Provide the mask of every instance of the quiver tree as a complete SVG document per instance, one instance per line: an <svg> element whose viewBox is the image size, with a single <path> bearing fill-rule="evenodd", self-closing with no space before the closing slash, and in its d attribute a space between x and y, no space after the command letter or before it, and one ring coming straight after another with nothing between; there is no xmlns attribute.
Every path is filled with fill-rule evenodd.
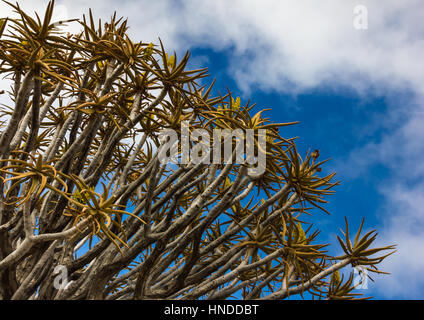
<svg viewBox="0 0 424 320"><path fill-rule="evenodd" d="M272 124L260 112L253 115L252 105L233 98L231 94L212 96L212 85L204 85L207 69L187 70L189 52L181 58L168 54L162 44L135 42L127 35L127 21L113 16L108 23L95 22L91 12L81 20L52 21L54 0L47 7L44 17L27 15L18 5L10 4L19 17L0 20L0 72L12 82L9 102L1 107L0 164L0 298L8 299L224 299L232 296L248 299L281 299L297 294L322 299L346 299L355 297L353 277L345 277L337 271L346 266L364 266L368 272L381 272L376 267L394 247L372 248L377 233L371 231L361 236L362 224L352 240L346 223L343 239L338 238L344 254L337 257L330 255L326 245L318 242L318 232L308 220L309 212L326 211L323 205L337 183L333 181L334 174L320 176L323 161L319 161L319 152L307 153L303 160L297 151L294 139L281 137L279 129L289 124ZM229 158L221 155L218 162L196 161L163 163L158 155L163 141L158 133L171 129L180 135L183 122L188 124L189 134L200 128L212 134L215 129L266 131L265 147L260 149L259 134L254 135L254 146L266 155L265 171L258 175L248 174L251 165L231 152ZM59 28L66 23L81 23L82 33L74 35L66 34ZM66 277L57 285L58 270L64 270ZM180 155L184 150L179 144L175 152ZM189 138L189 148L197 142Z"/></svg>

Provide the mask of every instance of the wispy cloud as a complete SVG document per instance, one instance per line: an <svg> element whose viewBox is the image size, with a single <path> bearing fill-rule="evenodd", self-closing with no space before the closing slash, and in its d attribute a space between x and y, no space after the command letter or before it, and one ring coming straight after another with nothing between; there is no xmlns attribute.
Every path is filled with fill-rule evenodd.
<svg viewBox="0 0 424 320"><path fill-rule="evenodd" d="M198 2L194 0L165 1L129 0L117 2L110 0L93 0L88 3L98 17L108 18L115 9L119 15L129 17L132 33L142 40L155 42L159 35L171 49L181 50L202 46L222 50L231 48L233 74L244 90L259 85L264 88L282 91L303 90L321 85L353 87L362 91L369 88L385 90L393 88L410 88L423 93L424 61L420 58L424 48L424 41L420 32L424 23L419 15L420 0L386 0L383 6L379 0L360 1L369 9L369 29L360 31L353 28L354 8L359 2L352 0L341 1L333 0L311 1L305 0L265 1L237 0L231 2L219 0ZM80 0L56 0L61 13L65 12L70 17L78 17L87 12L87 2ZM27 0L22 2L22 7L32 10L43 8L48 0ZM1 12L8 12L6 5L1 3Z"/></svg>
<svg viewBox="0 0 424 320"><path fill-rule="evenodd" d="M384 281L376 281L375 287L381 295L391 298L422 299L423 295L424 279L424 250L422 249L424 236L424 217L423 213L424 201L424 182L417 185L408 187L402 184L396 185L395 184L381 190L387 196L387 204L382 213L383 227L382 232L380 232L379 244L384 245L388 243L393 243L397 244L397 252L380 266L383 270L391 273L391 277L385 277Z"/></svg>

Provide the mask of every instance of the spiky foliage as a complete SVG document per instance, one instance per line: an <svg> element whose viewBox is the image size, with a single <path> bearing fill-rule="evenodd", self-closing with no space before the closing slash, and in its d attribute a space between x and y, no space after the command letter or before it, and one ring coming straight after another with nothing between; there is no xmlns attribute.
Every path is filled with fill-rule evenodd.
<svg viewBox="0 0 424 320"><path fill-rule="evenodd" d="M334 174L319 176L324 161L318 161L319 152L308 153L302 160L293 140L280 135L281 128L292 123L273 124L263 116L265 109L252 115L253 106L229 94L212 96L212 85L203 85L208 70L187 70L189 52L180 59L176 54L168 54L162 44L135 42L127 35L127 22L114 15L108 23L96 22L91 12L81 20L52 21L54 0L48 5L43 19L25 14L18 5L10 4L20 18L0 19L0 72L13 81L9 103L1 108L0 169L0 299L170 299L227 298L234 295L248 299L280 299L307 292L316 299L344 299L356 297L352 275L346 282L338 270L346 266L365 266L369 272L380 272L376 267L387 255L379 256L380 252L394 247L372 248L376 233L370 232L360 239L361 226L352 244L347 223L344 242L338 237L344 256L333 257L318 240L318 232L307 219L311 209L325 210L326 197L332 193ZM211 132L215 129L266 129L266 157L266 171L258 176L249 176L247 163L228 161L217 164L197 163L163 164L158 160L159 130L168 129L181 130L182 121L189 123L188 130L205 129ZM59 264L67 268L70 282L65 288L54 288L54 270ZM83 32L76 35L65 35L58 27L71 22L81 24Z"/></svg>

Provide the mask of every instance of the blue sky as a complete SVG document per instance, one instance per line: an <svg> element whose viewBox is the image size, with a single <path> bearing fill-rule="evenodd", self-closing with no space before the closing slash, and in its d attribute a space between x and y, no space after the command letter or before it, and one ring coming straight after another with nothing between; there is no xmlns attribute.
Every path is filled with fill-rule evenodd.
<svg viewBox="0 0 424 320"><path fill-rule="evenodd" d="M398 253L389 258L382 266L383 270L391 272L392 276L379 276L364 294L383 299L424 299L424 251L421 246L424 238L424 125L424 61L421 57L424 50L422 0L351 1L324 0L206 1L93 0L89 2L78 0L57 0L57 17L61 19L79 17L91 7L97 17L108 18L115 9L118 14L129 18L130 32L136 40L155 43L160 36L168 50L174 50L181 56L186 49L192 52L192 67L208 67L212 76L217 78L216 88L225 93L227 85L237 97L257 103L257 108L273 108L266 115L276 122L301 121L298 125L281 130L288 137L299 136L298 145L303 154L309 149L320 149L322 157L332 159L327 165L328 172L336 171L341 183L327 208L332 212L331 218L316 211L315 222L323 231L322 239L335 244L335 235L343 224L346 215L356 228L364 216L368 227L379 229L379 245L398 244ZM368 8L368 30L353 29L354 7L361 4ZM24 0L22 7L32 10L43 8L48 0ZM9 15L9 9L0 3L1 16ZM79 27L71 25L71 30L76 31Z"/></svg>

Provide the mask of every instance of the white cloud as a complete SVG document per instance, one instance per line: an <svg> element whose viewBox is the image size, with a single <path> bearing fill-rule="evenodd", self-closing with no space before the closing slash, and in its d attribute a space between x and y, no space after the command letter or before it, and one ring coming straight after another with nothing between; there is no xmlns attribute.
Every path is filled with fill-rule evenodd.
<svg viewBox="0 0 424 320"><path fill-rule="evenodd" d="M91 7L96 15L107 19L115 9L119 15L129 17L130 32L138 40L157 42L157 37L161 37L168 49L180 51L200 46L231 52L231 72L240 87L247 93L253 88L288 93L296 93L319 87L335 90L345 87L352 88L364 97L378 95L387 95L391 106L385 118L379 119L389 131L379 140L375 139L363 147L353 151L344 168L353 167L357 175L364 173L372 163L382 163L392 170L392 182L386 182L387 189L383 190L390 208L382 233L384 241L400 243L399 253L388 260L386 267L395 270L391 282L384 281L391 291L401 291L404 284L414 288L413 279L418 279L417 285L423 286L423 251L412 252L411 248L418 248L423 237L421 230L411 236L410 231L418 220L422 222L423 186L410 187L410 181L424 175L424 126L424 60L422 56L424 49L422 0L366 0L360 1L340 0L263 0L259 1L239 0L228 1L218 0L205 1L187 0L174 1L122 0L93 0L89 2L81 0L56 0L62 7L62 12L70 18L79 17ZM353 29L353 7L363 3L368 9L368 29L360 31ZM23 7L32 10L43 8L48 0L26 0L21 2ZM414 97L413 101L393 99L393 93L408 89ZM4 3L0 3L0 12L6 16L9 12ZM392 123L392 119L400 119L404 122ZM79 28L75 23L72 30Z"/></svg>
<svg viewBox="0 0 424 320"><path fill-rule="evenodd" d="M233 65L238 83L245 89L259 85L267 89L271 88L278 91L301 90L324 84L332 86L347 85L364 91L371 85L383 84L393 88L408 86L419 92L423 90L421 84L424 79L424 61L420 59L424 44L419 31L423 25L419 12L420 0L386 0L383 6L379 0L360 1L369 9L369 29L360 31L353 28L353 9L359 2L351 0L342 1L330 0L313 1L307 0L263 1L236 0L231 2L219 0L198 2L193 0L175 2L170 0L153 2L145 0L115 2L111 0L94 0L89 3L96 15L105 18L110 16L113 10L117 10L119 15L128 16L132 33L141 39L148 41L156 40L158 36L164 39L167 46L173 49L184 49L201 45L218 49L233 48ZM87 12L87 2L80 0L58 0L59 11L67 13L71 17L78 17ZM31 10L43 8L47 0L26 0L21 6ZM1 4L2 13L6 11L5 4Z"/></svg>
<svg viewBox="0 0 424 320"><path fill-rule="evenodd" d="M424 250L422 250L422 245L424 237L424 217L422 210L424 203L424 184L422 183L415 186L407 188L403 185L399 185L391 186L382 190L389 200L385 211L383 230L380 234L378 245L383 246L389 244L397 244L397 252L381 264L380 269L391 273L391 276L386 276L376 281L374 286L379 292L388 298L422 299L422 289L424 286Z"/></svg>
<svg viewBox="0 0 424 320"><path fill-rule="evenodd" d="M423 248L424 234L424 173L424 115L422 104L411 105L410 118L405 123L401 122L393 132L384 135L381 141L371 142L364 146L352 151L348 159L339 159L339 163L346 177L372 176L372 165L381 164L390 169L391 175L389 179L380 182L378 188L385 200L384 205L378 209L377 216L380 222L379 229L378 246L385 246L391 244L397 244L397 252L382 263L381 269L391 273L391 276L382 277L377 280L375 286L379 293L389 298L422 299L424 284L424 252ZM422 103L422 98L417 103Z"/></svg>

